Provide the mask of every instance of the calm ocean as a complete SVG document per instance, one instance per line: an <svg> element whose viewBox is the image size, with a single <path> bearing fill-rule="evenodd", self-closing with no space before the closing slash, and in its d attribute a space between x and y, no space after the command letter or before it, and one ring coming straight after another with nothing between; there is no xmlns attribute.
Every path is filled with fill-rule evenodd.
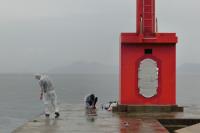
<svg viewBox="0 0 200 133"><path fill-rule="evenodd" d="M0 133L10 133L14 129L35 116L43 112L43 104L39 99L40 93L40 89L37 82L31 74L22 74L24 75L16 74L0 74ZM118 96L118 75L105 74L103 75L77 75L70 74L68 75L49 75L53 81L58 97L59 103L69 103L78 104L83 103L83 99L86 94L91 93L95 93L99 98L98 104L104 103L111 100L117 100ZM183 75L178 74L177 77L177 103L186 105L191 104L198 105L200 100L200 75Z"/></svg>

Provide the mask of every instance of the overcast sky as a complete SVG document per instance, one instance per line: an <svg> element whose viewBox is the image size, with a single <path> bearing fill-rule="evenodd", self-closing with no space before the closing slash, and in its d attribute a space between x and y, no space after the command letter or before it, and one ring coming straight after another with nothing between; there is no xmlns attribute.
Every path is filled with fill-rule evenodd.
<svg viewBox="0 0 200 133"><path fill-rule="evenodd" d="M0 0L0 68L0 72L40 72L48 70L58 66L64 66L74 62L81 61L96 62L108 65L118 65L119 61L119 36L121 32L135 32L135 17L136 11L135 6L136 0ZM198 41L199 38L198 33L200 21L200 7L200 0L156 0L157 4L156 12L159 24L159 32L176 32L179 38L179 42L177 46L177 61L178 65L186 63L200 63L200 45Z"/></svg>

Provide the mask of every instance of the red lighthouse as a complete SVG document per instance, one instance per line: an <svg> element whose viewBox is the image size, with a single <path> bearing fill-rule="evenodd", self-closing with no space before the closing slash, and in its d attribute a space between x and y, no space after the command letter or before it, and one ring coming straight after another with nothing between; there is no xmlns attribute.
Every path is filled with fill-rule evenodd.
<svg viewBox="0 0 200 133"><path fill-rule="evenodd" d="M142 105L146 106L151 105L169 105L171 106L176 105L176 48L177 38L176 33L157 33L157 21L155 18L155 0L137 0L137 12L136 25L137 29L136 33L121 33L121 54L120 81L120 105Z"/></svg>

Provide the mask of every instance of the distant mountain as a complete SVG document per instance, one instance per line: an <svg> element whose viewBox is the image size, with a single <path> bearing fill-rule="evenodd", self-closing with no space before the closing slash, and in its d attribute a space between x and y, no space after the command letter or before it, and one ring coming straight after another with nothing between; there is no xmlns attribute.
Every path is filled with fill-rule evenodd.
<svg viewBox="0 0 200 133"><path fill-rule="evenodd" d="M93 62L77 62L73 63L67 66L63 66L52 69L47 73L58 74L114 74L118 73L118 68L116 66L112 66L104 65L99 63Z"/></svg>
<svg viewBox="0 0 200 133"><path fill-rule="evenodd" d="M184 64L177 68L177 73L182 73L185 74L183 73L192 74L200 74L200 64L189 63L185 63L187 64Z"/></svg>
<svg viewBox="0 0 200 133"><path fill-rule="evenodd" d="M48 73L55 74L115 74L119 73L118 67L116 66L111 66L98 63L94 62L75 62L71 64L70 65L57 67L48 71ZM177 68L177 73L180 74L200 74L200 64L188 63L182 65Z"/></svg>

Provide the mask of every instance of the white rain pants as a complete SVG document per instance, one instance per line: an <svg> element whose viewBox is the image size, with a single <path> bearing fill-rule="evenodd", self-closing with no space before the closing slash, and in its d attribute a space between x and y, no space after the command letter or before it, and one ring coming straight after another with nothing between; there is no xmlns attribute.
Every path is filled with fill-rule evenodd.
<svg viewBox="0 0 200 133"><path fill-rule="evenodd" d="M59 109L57 103L57 97L55 91L56 90L51 90L53 91L48 91L47 93L43 93L43 100L45 108L45 114L50 114L51 112L55 112L53 113L58 112L59 112Z"/></svg>

